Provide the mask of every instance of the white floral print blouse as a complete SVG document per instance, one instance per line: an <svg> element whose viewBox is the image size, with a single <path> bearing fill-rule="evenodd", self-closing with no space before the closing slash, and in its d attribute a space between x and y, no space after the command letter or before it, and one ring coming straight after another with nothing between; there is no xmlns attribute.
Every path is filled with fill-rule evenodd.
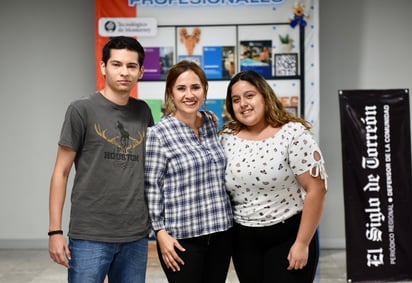
<svg viewBox="0 0 412 283"><path fill-rule="evenodd" d="M324 161L317 143L311 134L301 123L289 122L283 126L274 136L263 140L248 140L226 133L220 137L227 157L227 166L225 176L226 187L231 197L235 223L251 227L261 227L273 225L283 221L302 211L305 192L294 176L310 171L312 176L319 176L326 181L327 177L324 165ZM315 160L313 155L317 151L321 155L321 160Z"/></svg>

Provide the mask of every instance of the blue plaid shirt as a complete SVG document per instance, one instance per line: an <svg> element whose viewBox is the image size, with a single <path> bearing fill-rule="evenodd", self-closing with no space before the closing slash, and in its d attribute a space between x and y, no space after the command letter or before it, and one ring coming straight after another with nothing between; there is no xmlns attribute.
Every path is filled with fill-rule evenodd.
<svg viewBox="0 0 412 283"><path fill-rule="evenodd" d="M145 176L145 189L153 230L165 229L169 234L178 239L190 238L227 230L232 226L232 212L229 197L225 189L224 180L226 161L223 149L218 139L216 127L211 117L203 111L204 123L199 130L200 140L196 137L194 131L188 126L174 117L167 116L154 126L148 129L146 145Z"/></svg>

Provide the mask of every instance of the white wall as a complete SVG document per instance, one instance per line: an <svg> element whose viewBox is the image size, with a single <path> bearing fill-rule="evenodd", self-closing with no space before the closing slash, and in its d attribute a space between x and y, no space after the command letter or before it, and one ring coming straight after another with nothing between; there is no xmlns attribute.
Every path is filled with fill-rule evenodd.
<svg viewBox="0 0 412 283"><path fill-rule="evenodd" d="M94 1L74 0L67 1L59 0L18 0L2 0L0 8L0 118L2 130L0 144L0 247L47 246L48 216L48 198L49 182L54 164L58 138L63 117L68 103L79 96L93 92L95 88L94 41Z"/></svg>
<svg viewBox="0 0 412 283"><path fill-rule="evenodd" d="M54 163L59 133L64 113L69 102L76 98L95 91L94 34L94 2L82 0L59 1L53 0L21 1L3 0L0 5L0 118L2 129L0 144L0 248L27 247L47 247L49 182ZM412 0L362 0L320 0L320 143L327 162L329 178L329 190L326 207L321 226L321 246L326 247L344 247L345 241L339 112L337 90L342 89L367 88L412 88L411 72L412 60L408 55L412 47L412 19L408 14L412 9ZM65 227L68 218L66 208Z"/></svg>
<svg viewBox="0 0 412 283"><path fill-rule="evenodd" d="M409 14L412 9L412 2L408 0L394 0L390 1L380 0L320 0L320 113L320 144L328 166L329 186L326 208L321 225L321 244L328 247L345 246L344 235L345 231L344 222L343 191L342 166L338 93L338 89L367 89L412 88L412 58L409 54L412 49L412 19Z"/></svg>

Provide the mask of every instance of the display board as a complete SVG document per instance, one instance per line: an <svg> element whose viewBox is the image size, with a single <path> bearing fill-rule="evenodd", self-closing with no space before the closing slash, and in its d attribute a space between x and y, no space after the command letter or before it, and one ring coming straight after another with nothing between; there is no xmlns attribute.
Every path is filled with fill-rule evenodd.
<svg viewBox="0 0 412 283"><path fill-rule="evenodd" d="M261 24L257 25L189 26L158 27L156 37L139 39L146 49L145 72L142 81L153 80L163 80L169 68L175 63L182 60L194 61L203 67L209 80L228 80L239 71L251 69L259 73L268 79L301 79L302 74L299 68L300 54L299 29L293 29L287 24ZM275 45L281 46L276 52L271 48Z"/></svg>
<svg viewBox="0 0 412 283"><path fill-rule="evenodd" d="M161 118L161 106L164 96L164 82L167 71L172 64L184 59L195 61L205 70L209 81L209 87L207 107L222 105L230 78L239 71L252 69L262 74L288 109L312 123L315 139L318 135L319 100L318 37L318 0L302 0L298 2L289 0L253 1L172 1L150 0L122 0L116 1L96 0L96 60L99 61L99 51L111 36L122 35L135 36L146 49L145 74L140 82L134 95L149 102L156 119ZM98 90L105 82L97 71Z"/></svg>
<svg viewBox="0 0 412 283"><path fill-rule="evenodd" d="M300 45L299 29L292 28L289 23L271 23L269 24L226 25L170 26L159 26L157 30L158 34L153 37L143 37L139 40L145 48L146 53L145 64L145 73L139 85L143 85L147 82L163 82L170 67L177 62L184 60L194 61L202 67L209 81L221 81L227 84L233 75L240 71L253 70L265 77L277 93L277 88L281 89L279 96L287 109L297 115L301 114L302 103L300 103L304 76L299 67L302 56ZM215 98L205 104L208 109L213 105L213 111L220 117L222 124L226 119L224 111L224 97ZM159 101L153 109L155 113L162 111ZM152 98L148 101L153 105L156 99L163 101L163 97ZM225 90L220 94L224 96ZM277 46L276 51L272 46ZM156 114L157 118L162 116Z"/></svg>

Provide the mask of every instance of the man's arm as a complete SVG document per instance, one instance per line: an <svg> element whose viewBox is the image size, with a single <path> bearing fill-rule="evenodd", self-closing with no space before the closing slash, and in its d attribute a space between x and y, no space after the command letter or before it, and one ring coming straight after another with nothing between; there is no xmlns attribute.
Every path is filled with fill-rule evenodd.
<svg viewBox="0 0 412 283"><path fill-rule="evenodd" d="M58 149L56 161L50 185L49 206L49 231L57 231L62 230L62 216L67 187L68 179L76 154L76 152L70 148L59 145ZM65 265L68 269L69 265L66 259L70 259L70 253L65 236L61 234L55 234L50 236L49 237L49 252L50 256L56 263Z"/></svg>

